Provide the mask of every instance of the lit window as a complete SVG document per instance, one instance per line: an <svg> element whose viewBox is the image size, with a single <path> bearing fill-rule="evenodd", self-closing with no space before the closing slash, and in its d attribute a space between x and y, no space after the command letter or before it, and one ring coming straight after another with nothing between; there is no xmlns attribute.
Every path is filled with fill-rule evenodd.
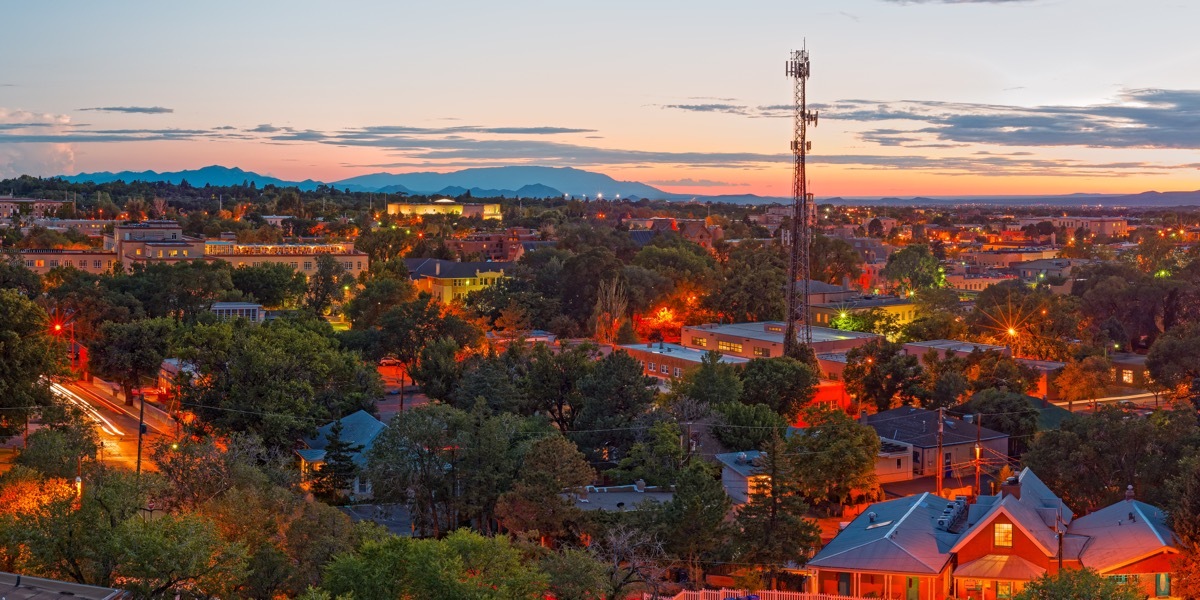
<svg viewBox="0 0 1200 600"><path fill-rule="evenodd" d="M701 347L707 347L707 338L699 337L692 337L691 341L694 346Z"/></svg>
<svg viewBox="0 0 1200 600"><path fill-rule="evenodd" d="M770 358L770 348L761 348L757 347L753 349L753 353L755 357Z"/></svg>
<svg viewBox="0 0 1200 600"><path fill-rule="evenodd" d="M1012 524L1000 523L996 523L994 526L994 547L1012 548Z"/></svg>
<svg viewBox="0 0 1200 600"><path fill-rule="evenodd" d="M1133 371L1127 369L1122 371L1122 380L1124 383L1131 384L1134 382Z"/></svg>
<svg viewBox="0 0 1200 600"><path fill-rule="evenodd" d="M739 343L723 341L718 341L718 349L721 351L727 351L731 352L740 353L743 351L743 345Z"/></svg>

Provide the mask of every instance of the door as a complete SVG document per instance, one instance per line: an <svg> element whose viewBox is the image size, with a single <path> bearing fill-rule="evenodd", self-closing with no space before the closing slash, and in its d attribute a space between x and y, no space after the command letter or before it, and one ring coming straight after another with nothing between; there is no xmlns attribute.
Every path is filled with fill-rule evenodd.
<svg viewBox="0 0 1200 600"><path fill-rule="evenodd" d="M1157 573L1155 577L1156 596L1161 597L1166 597L1171 595L1170 577L1170 573Z"/></svg>
<svg viewBox="0 0 1200 600"><path fill-rule="evenodd" d="M837 581L838 589L838 595L847 596L852 595L851 584L851 573L838 573Z"/></svg>
<svg viewBox="0 0 1200 600"><path fill-rule="evenodd" d="M920 600L920 584L919 586L920 579L916 577L906 577L906 600Z"/></svg>

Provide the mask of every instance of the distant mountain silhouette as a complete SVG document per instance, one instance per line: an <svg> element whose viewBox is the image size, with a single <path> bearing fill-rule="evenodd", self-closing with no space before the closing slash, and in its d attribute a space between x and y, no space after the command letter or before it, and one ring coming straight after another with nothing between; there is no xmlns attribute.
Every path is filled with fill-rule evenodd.
<svg viewBox="0 0 1200 600"><path fill-rule="evenodd" d="M138 172L124 171L115 173L109 172L85 173L62 177L67 181L75 183L81 182L106 183L117 181L134 182L132 181L179 183L185 180L191 185L201 187L205 185L222 186L235 186L251 182L260 188L269 184L284 187L297 187L303 190L313 190L322 183L311 180L292 182L243 170L239 168L214 165L198 169L175 172L166 172L146 171Z"/></svg>
<svg viewBox="0 0 1200 600"><path fill-rule="evenodd" d="M444 192L448 187L462 190L475 189L496 193L490 195L516 196L526 186L541 186L536 197L567 194L578 197L585 196L595 198L599 193L611 199L617 195L624 197L679 199L683 196L666 192L642 183L619 181L603 174L567 167L511 166L507 167L473 168L447 173L424 172L399 174L377 173L349 178L333 183L338 187L349 186L381 191L392 186L400 186L414 193L457 195ZM550 190L555 193L542 195Z"/></svg>

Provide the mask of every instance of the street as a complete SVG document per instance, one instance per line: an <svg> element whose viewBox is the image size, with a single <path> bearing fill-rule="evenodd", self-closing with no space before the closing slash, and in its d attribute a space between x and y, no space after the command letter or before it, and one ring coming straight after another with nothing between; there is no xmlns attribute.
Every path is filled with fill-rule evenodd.
<svg viewBox="0 0 1200 600"><path fill-rule="evenodd" d="M138 428L137 406L126 406L119 400L103 393L102 389L86 382L79 381L63 384L52 384L56 395L81 408L96 425L96 429L100 437L101 447L96 457L101 463L118 465L132 470L136 468ZM149 459L149 449L152 442L162 434L171 432L155 421L147 420L147 432L143 437L143 470L156 471L155 465Z"/></svg>

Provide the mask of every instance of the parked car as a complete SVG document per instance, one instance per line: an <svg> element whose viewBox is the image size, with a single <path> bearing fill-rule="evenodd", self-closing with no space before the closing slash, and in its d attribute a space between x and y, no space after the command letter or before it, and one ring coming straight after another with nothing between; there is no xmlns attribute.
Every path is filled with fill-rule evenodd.
<svg viewBox="0 0 1200 600"><path fill-rule="evenodd" d="M379 366L401 366L402 364L400 360L392 356L382 358L379 362Z"/></svg>

